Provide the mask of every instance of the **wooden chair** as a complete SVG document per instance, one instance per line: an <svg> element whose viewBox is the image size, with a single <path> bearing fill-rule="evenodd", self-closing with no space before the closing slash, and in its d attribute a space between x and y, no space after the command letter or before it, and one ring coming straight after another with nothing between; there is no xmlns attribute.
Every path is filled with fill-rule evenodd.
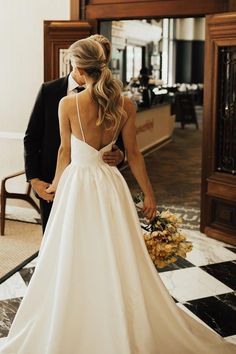
<svg viewBox="0 0 236 354"><path fill-rule="evenodd" d="M180 122L181 124L182 130L186 124L194 124L196 125L196 129L198 129L198 123L195 111L192 95L189 93L176 93L175 98L175 106L176 122Z"/></svg>
<svg viewBox="0 0 236 354"><path fill-rule="evenodd" d="M31 186L28 182L27 185L26 192L24 193L20 193L8 192L6 189L6 184L7 180L17 177L24 174L24 170L19 172L11 175L4 178L1 182L1 236L5 235L4 234L5 228L5 222L6 204L6 200L9 199L18 199L23 200L29 203L38 212L40 212L40 208L39 207L30 195L31 191Z"/></svg>

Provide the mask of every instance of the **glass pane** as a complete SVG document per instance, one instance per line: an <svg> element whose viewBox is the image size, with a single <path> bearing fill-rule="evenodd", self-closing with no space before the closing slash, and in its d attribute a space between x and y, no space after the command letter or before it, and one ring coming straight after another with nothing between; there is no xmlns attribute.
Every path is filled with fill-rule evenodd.
<svg viewBox="0 0 236 354"><path fill-rule="evenodd" d="M236 46L231 46L227 47L220 47L218 58L218 76L217 115L217 130L216 134L217 150L216 167L218 171L236 174Z"/></svg>
<svg viewBox="0 0 236 354"><path fill-rule="evenodd" d="M130 45L128 45L126 49L127 64L126 73L126 80L129 81L134 75L134 47Z"/></svg>
<svg viewBox="0 0 236 354"><path fill-rule="evenodd" d="M134 76L137 77L139 76L140 70L142 67L142 48L140 47L135 46L134 49Z"/></svg>
<svg viewBox="0 0 236 354"><path fill-rule="evenodd" d="M67 53L67 49L59 49L59 77L63 77L69 74L71 70L71 68L69 60Z"/></svg>

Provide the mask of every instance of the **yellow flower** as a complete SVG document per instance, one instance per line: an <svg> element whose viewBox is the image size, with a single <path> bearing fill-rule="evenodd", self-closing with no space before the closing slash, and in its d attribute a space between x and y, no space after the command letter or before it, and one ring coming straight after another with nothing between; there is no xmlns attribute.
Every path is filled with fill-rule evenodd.
<svg viewBox="0 0 236 354"><path fill-rule="evenodd" d="M167 219L170 217L171 217L172 214L168 211L170 210L165 210L167 211L162 211L160 215L162 217L160 218Z"/></svg>
<svg viewBox="0 0 236 354"><path fill-rule="evenodd" d="M168 252L172 250L172 245L170 244L166 244L165 247L165 251L169 251Z"/></svg>
<svg viewBox="0 0 236 354"><path fill-rule="evenodd" d="M160 220L158 220L152 225L151 232L147 232L143 235L146 246L152 260L155 265L159 267L162 267L168 264L175 262L178 256L186 257L186 253L192 250L192 242L186 241L186 237L181 230L178 230L178 225L183 221L168 210L162 212L161 213L157 213L157 217L163 218L166 224L162 224Z"/></svg>

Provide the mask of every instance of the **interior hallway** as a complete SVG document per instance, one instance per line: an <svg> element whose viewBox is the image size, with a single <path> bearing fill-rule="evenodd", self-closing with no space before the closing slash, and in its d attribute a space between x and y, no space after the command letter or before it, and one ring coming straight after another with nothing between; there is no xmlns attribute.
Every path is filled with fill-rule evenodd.
<svg viewBox="0 0 236 354"><path fill-rule="evenodd" d="M174 130L172 142L161 148L145 154L145 161L151 181L155 191L156 198L158 205L179 206L189 208L195 208L200 209L200 195L201 173L201 137L202 139L201 124L202 109L199 105L197 112L200 129L197 131L195 125L186 125L184 130L180 128L180 123L176 123L176 126ZM139 186L132 175L128 166L122 172L131 190L133 196L140 192Z"/></svg>

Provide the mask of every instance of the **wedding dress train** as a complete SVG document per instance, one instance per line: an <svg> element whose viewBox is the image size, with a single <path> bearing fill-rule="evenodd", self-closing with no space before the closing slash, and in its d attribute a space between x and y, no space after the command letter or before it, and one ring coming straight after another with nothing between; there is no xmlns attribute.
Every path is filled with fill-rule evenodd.
<svg viewBox="0 0 236 354"><path fill-rule="evenodd" d="M64 171L59 183L48 224L41 245L37 265L24 298L14 320L5 344L0 350L0 354L224 354L232 354L236 352L236 346L229 343L178 308L163 284L147 252L133 201L125 181L117 168L108 166L102 159L102 154L111 149L113 142L98 151L88 144L72 135L71 140L72 155L70 164Z"/></svg>

